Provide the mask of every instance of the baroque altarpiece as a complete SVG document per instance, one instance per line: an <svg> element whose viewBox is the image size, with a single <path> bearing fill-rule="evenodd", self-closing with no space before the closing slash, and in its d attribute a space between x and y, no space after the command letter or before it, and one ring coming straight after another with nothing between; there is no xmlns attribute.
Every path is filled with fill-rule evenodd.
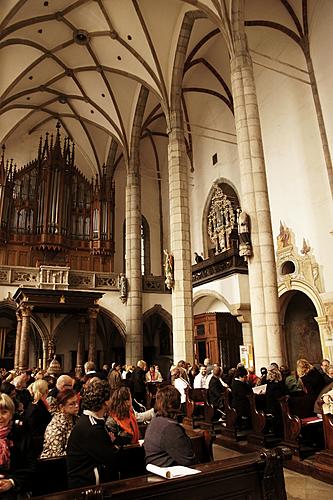
<svg viewBox="0 0 333 500"><path fill-rule="evenodd" d="M72 269L101 272L113 272L115 190L112 175L104 165L100 176L88 180L75 165L75 145L69 138L65 138L62 145L59 122L54 138L47 133L45 139L41 137L36 159L32 161L18 170L11 161L5 161L5 150L4 146L0 164L0 265L19 266L27 267L45 265L68 266Z"/></svg>

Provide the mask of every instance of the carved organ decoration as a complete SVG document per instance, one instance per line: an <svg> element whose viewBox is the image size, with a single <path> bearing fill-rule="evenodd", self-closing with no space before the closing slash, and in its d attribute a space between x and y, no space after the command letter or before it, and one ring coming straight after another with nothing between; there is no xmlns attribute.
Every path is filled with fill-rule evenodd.
<svg viewBox="0 0 333 500"><path fill-rule="evenodd" d="M114 184L107 168L103 167L101 175L89 181L75 166L75 145L69 138L65 138L62 146L60 132L60 124L58 123L55 139L47 133L44 141L40 139L37 158L19 170L11 163L5 162L4 147L0 165L0 245L5 247L0 252L0 264L29 266L52 265L69 266L74 269L78 269L111 272L113 267L114 241Z"/></svg>
<svg viewBox="0 0 333 500"><path fill-rule="evenodd" d="M231 248L231 234L235 229L237 232L236 224L237 220L236 211L231 201L218 185L214 185L215 190L211 200L211 204L208 216L208 234L215 247L215 255L219 254Z"/></svg>

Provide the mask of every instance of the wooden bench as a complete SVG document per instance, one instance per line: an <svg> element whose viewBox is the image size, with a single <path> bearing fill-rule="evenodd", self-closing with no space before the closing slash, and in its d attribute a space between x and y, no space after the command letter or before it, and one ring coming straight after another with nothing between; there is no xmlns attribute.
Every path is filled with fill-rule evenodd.
<svg viewBox="0 0 333 500"><path fill-rule="evenodd" d="M208 430L215 435L221 428L221 423L216 416L214 408L208 401L208 389L196 389L186 388L186 415L183 420L184 426L192 428L198 428Z"/></svg>
<svg viewBox="0 0 333 500"><path fill-rule="evenodd" d="M68 489L66 461L66 457L64 456L60 457L45 459L38 459L37 462L35 477L33 483L33 488L32 495L36 496Z"/></svg>
<svg viewBox="0 0 333 500"><path fill-rule="evenodd" d="M292 398L289 396L285 396L280 399L284 431L284 435L282 444L289 447L292 451L293 459L297 460L301 460L313 454L324 446L322 440L322 419L317 417L313 412L309 415L309 401L303 396L299 396Z"/></svg>
<svg viewBox="0 0 333 500"><path fill-rule="evenodd" d="M224 446L235 449L239 449L237 443L240 441L245 441L250 431L248 430L240 430L237 426L237 413L235 409L231 407L231 390L227 389L223 395L224 403L224 410L226 415L226 419L221 428L221 436L216 439L216 442Z"/></svg>
<svg viewBox="0 0 333 500"><path fill-rule="evenodd" d="M315 464L319 469L332 475L333 475L333 414L322 414L325 445L325 449L315 454ZM322 401L320 405L322 407Z"/></svg>
<svg viewBox="0 0 333 500"><path fill-rule="evenodd" d="M257 401L259 398L259 406L263 407L262 396L257 397L254 393L247 396L249 400L250 405L252 428L247 436L248 443L255 446L260 447L271 448L277 445L282 439L282 437L276 436L273 432L271 419L275 416L269 416L263 411L257 409Z"/></svg>
<svg viewBox="0 0 333 500"><path fill-rule="evenodd" d="M184 500L184 497L193 500L201 500L205 498L242 500L246 499L265 500L270 498L276 500L287 500L282 466L284 458L288 458L289 450L278 448L274 450L266 450L208 464L202 464L196 467L201 473L170 480L151 475L108 483L95 487L72 490L38 498L38 500L46 499L51 500L76 500L82 498L98 499L129 500L152 499L157 498L161 500Z"/></svg>
<svg viewBox="0 0 333 500"><path fill-rule="evenodd" d="M66 457L59 457L50 459L42 459L38 460L36 474L34 482L33 497L45 495L68 489L66 462ZM115 479L127 479L147 474L145 463L145 456L144 447L137 445L128 445L123 447L119 454L117 461L117 468L113 472ZM209 431L185 429L190 438L193 449L198 459L199 463L206 463L213 460L212 441Z"/></svg>

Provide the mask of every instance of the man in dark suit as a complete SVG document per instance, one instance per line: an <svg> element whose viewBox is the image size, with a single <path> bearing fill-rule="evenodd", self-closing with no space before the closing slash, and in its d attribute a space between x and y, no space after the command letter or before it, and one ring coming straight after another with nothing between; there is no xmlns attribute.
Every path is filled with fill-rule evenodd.
<svg viewBox="0 0 333 500"><path fill-rule="evenodd" d="M208 397L209 403L213 406L215 410L220 412L220 418L223 411L223 395L225 391L228 386L221 380L222 370L220 366L215 366L213 369L213 373L211 378L209 382L208 391Z"/></svg>

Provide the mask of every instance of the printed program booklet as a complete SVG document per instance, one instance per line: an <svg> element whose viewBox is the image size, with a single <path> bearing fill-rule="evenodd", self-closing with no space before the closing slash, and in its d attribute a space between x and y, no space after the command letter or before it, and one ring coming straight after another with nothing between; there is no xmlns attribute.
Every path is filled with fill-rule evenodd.
<svg viewBox="0 0 333 500"><path fill-rule="evenodd" d="M196 474L202 471L183 466L160 467L149 463L146 467L147 471L158 475L168 479L175 478Z"/></svg>

